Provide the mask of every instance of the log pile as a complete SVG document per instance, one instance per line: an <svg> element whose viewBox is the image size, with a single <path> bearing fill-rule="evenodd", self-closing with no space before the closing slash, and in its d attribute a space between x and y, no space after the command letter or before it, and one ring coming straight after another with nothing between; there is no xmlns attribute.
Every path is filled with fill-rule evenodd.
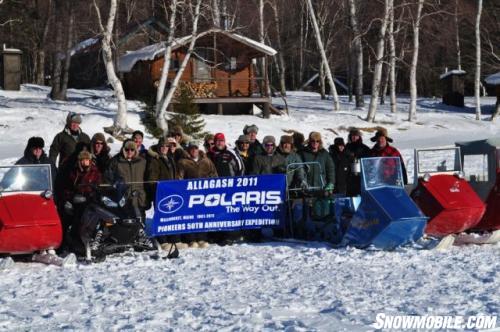
<svg viewBox="0 0 500 332"><path fill-rule="evenodd" d="M182 82L183 85L188 88L194 98L216 98L217 96L216 92L217 88L217 82ZM180 89L177 89L174 95L174 98L178 98Z"/></svg>

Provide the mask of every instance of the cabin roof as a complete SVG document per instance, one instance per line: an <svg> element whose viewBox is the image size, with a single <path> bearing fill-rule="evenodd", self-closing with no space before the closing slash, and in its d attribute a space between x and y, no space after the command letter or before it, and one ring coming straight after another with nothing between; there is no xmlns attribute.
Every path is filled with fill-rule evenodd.
<svg viewBox="0 0 500 332"><path fill-rule="evenodd" d="M486 76L485 82L489 85L496 86L500 85L500 72L498 72L496 73L491 75L487 77Z"/></svg>
<svg viewBox="0 0 500 332"><path fill-rule="evenodd" d="M246 37L223 29L214 28L198 34L196 41L196 46L211 46L213 43L213 34L217 35L217 48L225 49L230 48L229 43L235 41L243 46L250 57L256 58L267 55L272 56L278 52L271 47ZM154 59L165 51L165 42L150 45L134 51L129 51L119 58L118 67L118 72L130 72L134 66L139 61L148 61ZM191 42L192 36L188 35L174 40L172 47L172 52L185 46ZM237 53L242 48L235 48L230 50Z"/></svg>

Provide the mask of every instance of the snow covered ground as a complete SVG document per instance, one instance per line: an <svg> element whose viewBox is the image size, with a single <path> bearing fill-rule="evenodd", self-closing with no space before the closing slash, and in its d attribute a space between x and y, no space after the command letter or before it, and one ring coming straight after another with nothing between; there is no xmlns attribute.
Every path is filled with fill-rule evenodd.
<svg viewBox="0 0 500 332"><path fill-rule="evenodd" d="M366 251L349 248L334 250L323 244L265 243L183 250L179 260L156 261L143 254L126 254L109 258L102 264L61 268L36 264L18 263L0 274L0 331L41 330L140 330L165 331L215 330L358 331L372 330L376 313L422 315L499 315L500 268L498 261L500 245L455 247L447 251L404 249L393 252ZM25 84L21 92L0 91L0 163L12 163L21 155L28 137L36 135L44 137L48 148L54 135L62 129L68 110L83 114L83 129L90 135L112 124L113 111L116 107L110 91L88 90L70 90L68 102L54 102L47 98L49 88ZM420 99L418 103L418 120L412 124L406 121L409 98L400 97L400 113L393 115L388 112L388 106L382 107L377 116L378 125L386 127L411 168L413 148L450 145L459 140L477 139L499 135L500 125L486 121L476 122L471 98L467 98L464 109L443 106L438 99ZM291 129L307 133L312 130L321 131L330 145L336 135L331 130L346 138L348 126L374 127L362 120L367 112L358 110L342 96L342 112L331 113L331 101L322 101L316 93L292 92L288 99L290 116L273 116L269 121L253 116L205 116L208 131L223 131L231 143L236 139L245 124L256 124L260 127L259 137L270 134L278 136ZM138 129L143 128L140 122L141 104L129 101L129 126ZM485 119L493 109L495 98L482 98ZM146 145L153 144L153 137L146 135ZM117 141L112 147L116 152L120 146ZM372 135L366 133L365 142Z"/></svg>

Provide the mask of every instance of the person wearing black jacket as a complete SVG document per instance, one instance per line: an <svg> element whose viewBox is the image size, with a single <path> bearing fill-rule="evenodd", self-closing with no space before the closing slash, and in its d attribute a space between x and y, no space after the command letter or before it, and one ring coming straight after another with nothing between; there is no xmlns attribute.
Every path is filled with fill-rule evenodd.
<svg viewBox="0 0 500 332"><path fill-rule="evenodd" d="M345 148L345 152L349 159L350 164L352 165L357 162L361 159L371 156L371 150L368 146L363 143L361 131L356 128L352 128L349 133L348 138L348 142ZM350 169L349 169L346 186L346 196L355 196L360 195L361 191L361 174L354 172Z"/></svg>
<svg viewBox="0 0 500 332"><path fill-rule="evenodd" d="M44 142L43 138L39 137L31 137L28 141L24 153L23 157L16 161L15 165L26 165L47 164L51 166L51 178L54 183L57 174L57 170L54 163L50 160L44 151Z"/></svg>
<svg viewBox="0 0 500 332"><path fill-rule="evenodd" d="M343 138L338 137L334 139L334 144L329 147L329 152L335 165L335 170L336 186L334 192L339 194L346 195L347 185L347 178L349 174L350 168L350 160L348 156L345 152L345 143Z"/></svg>

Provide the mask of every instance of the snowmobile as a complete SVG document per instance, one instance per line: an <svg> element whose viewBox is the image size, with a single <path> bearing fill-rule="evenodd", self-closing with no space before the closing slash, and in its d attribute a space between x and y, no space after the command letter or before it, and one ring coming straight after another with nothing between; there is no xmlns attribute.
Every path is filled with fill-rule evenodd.
<svg viewBox="0 0 500 332"><path fill-rule="evenodd" d="M84 206L81 216L69 231L73 249L87 262L103 261L107 255L133 249L139 251L157 249L156 257L169 258L176 258L179 254L176 247L173 243L168 253L164 253L162 248L156 239L148 239L144 231L144 217L137 205L137 192L130 189L129 184L119 180L112 185L105 184L94 187L94 194L88 197L76 194L73 201L73 209L77 210Z"/></svg>
<svg viewBox="0 0 500 332"><path fill-rule="evenodd" d="M6 261L12 261L10 256L20 257L47 264L62 265L73 263L75 259L75 255L69 255L63 258L56 255L55 250L61 245L62 237L62 227L53 198L52 189L52 177L50 165L17 165L13 166L0 166L0 256L7 256Z"/></svg>
<svg viewBox="0 0 500 332"><path fill-rule="evenodd" d="M336 246L353 246L361 248L373 247L384 250L390 250L403 245L418 241L422 236L427 219L409 197L404 188L400 158L390 157L361 158L360 167L362 184L360 196L352 197L344 197L337 195L327 197L326 204L324 198L319 211L321 215L319 220L317 211L313 213L314 207L313 196L308 193L312 189L302 190L302 204L293 199L290 200L290 216L291 224L289 228L293 229L303 224L307 234L314 234L323 240L331 242ZM322 191L318 188L313 188L312 192L317 191L316 197L321 196ZM298 194L290 193L291 197Z"/></svg>
<svg viewBox="0 0 500 332"><path fill-rule="evenodd" d="M481 199L467 182L464 177L460 155L460 147L451 148L421 149L415 149L414 180L416 186L410 195L424 213L430 218L425 229L426 234L437 237L443 237L460 233L475 227L480 221L485 211L485 206Z"/></svg>
<svg viewBox="0 0 500 332"><path fill-rule="evenodd" d="M463 164L466 177L469 183L486 205L486 211L480 221L472 229L470 234L461 234L457 239L457 243L473 243L478 244L495 243L500 241L500 143L500 137L495 137L489 139L456 143L461 152L461 160Z"/></svg>

